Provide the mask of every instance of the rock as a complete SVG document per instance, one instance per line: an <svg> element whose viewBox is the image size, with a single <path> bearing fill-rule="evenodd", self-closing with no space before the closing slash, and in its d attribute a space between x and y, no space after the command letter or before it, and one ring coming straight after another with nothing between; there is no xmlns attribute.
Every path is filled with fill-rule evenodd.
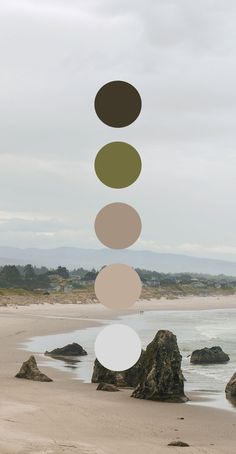
<svg viewBox="0 0 236 454"><path fill-rule="evenodd" d="M30 358L26 361L25 361L21 367L20 371L16 374L15 378L22 378L35 381L48 382L52 382L53 380L39 370L34 356L30 356Z"/></svg>
<svg viewBox="0 0 236 454"><path fill-rule="evenodd" d="M101 382L98 386L97 389L98 390L106 391L111 392L116 392L120 390L114 385Z"/></svg>
<svg viewBox="0 0 236 454"><path fill-rule="evenodd" d="M107 369L96 359L95 359L93 372L92 379L92 383L100 383L100 382L117 386L118 387L127 387L127 384L125 380L124 373L125 372L117 372Z"/></svg>
<svg viewBox="0 0 236 454"><path fill-rule="evenodd" d="M190 360L191 363L196 364L211 364L224 363L229 361L230 359L228 355L218 346L213 346L215 347L209 348L205 347L205 348L199 350L195 350L192 354Z"/></svg>
<svg viewBox="0 0 236 454"><path fill-rule="evenodd" d="M143 363L145 356L145 352L143 349L142 351L139 359L135 365L129 369L125 371L125 380L127 384L128 387L135 388L139 383L143 376L144 372L145 372Z"/></svg>
<svg viewBox="0 0 236 454"><path fill-rule="evenodd" d="M233 376L232 376L225 389L226 394L228 398L236 398L236 374L235 372Z"/></svg>
<svg viewBox="0 0 236 454"><path fill-rule="evenodd" d="M184 393L184 381L181 369L181 356L178 347L176 337L174 334L169 331L162 330L157 333L153 341L148 346L143 356L141 367L142 367L142 372L139 384L133 392L132 397L150 400L173 402L185 402L188 400Z"/></svg>
<svg viewBox="0 0 236 454"><path fill-rule="evenodd" d="M95 360L92 378L92 383L99 383L101 382L114 385L120 388L129 387L136 387L140 379L143 372L142 363L143 358L144 354L143 350L138 361L134 366L129 369L125 371L117 372L107 369L103 366L100 363L97 359Z"/></svg>
<svg viewBox="0 0 236 454"><path fill-rule="evenodd" d="M87 353L83 348L82 346L77 343L71 343L73 344L69 344L61 348L57 348L53 350L50 352L46 351L45 354L46 356L50 356L56 358L60 357L77 356L83 356L87 355Z"/></svg>
<svg viewBox="0 0 236 454"><path fill-rule="evenodd" d="M180 441L181 440L175 440L177 441L173 441L168 444L168 446L184 447L189 447L190 445L188 443Z"/></svg>

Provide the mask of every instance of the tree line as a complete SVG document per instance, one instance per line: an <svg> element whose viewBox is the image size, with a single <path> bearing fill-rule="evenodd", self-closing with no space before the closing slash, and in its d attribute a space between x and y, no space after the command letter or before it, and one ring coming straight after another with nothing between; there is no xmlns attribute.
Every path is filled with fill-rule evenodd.
<svg viewBox="0 0 236 454"><path fill-rule="evenodd" d="M49 289L53 282L67 282L72 285L73 288L78 288L94 282L99 271L93 268L92 270L87 270L82 267L69 271L65 266L58 266L57 268L49 269L46 266L38 267L28 264L24 266L8 265L0 267L0 288L20 288L29 290L42 289ZM220 283L226 286L236 286L236 278L227 276L216 276L202 275L194 273L160 273L160 272L137 268L136 270L143 284L154 286L161 285L175 285L179 283L184 284L190 284L194 281L198 281L206 285L210 285Z"/></svg>
<svg viewBox="0 0 236 454"><path fill-rule="evenodd" d="M69 278L69 274L68 270L64 267L59 266L57 269L48 270L46 267L37 268L32 266L30 263L25 266L7 265L0 268L0 288L20 288L30 290L40 289L44 289L49 287L51 282L51 276L56 275L61 277L65 279Z"/></svg>

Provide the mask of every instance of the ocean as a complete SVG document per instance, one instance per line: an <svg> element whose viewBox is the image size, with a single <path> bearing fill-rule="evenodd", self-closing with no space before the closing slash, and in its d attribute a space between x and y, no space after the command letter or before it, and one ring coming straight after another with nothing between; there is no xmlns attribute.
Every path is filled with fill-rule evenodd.
<svg viewBox="0 0 236 454"><path fill-rule="evenodd" d="M118 317L115 321L109 320L98 320L105 325L116 322L127 324L136 330L141 339L143 348L152 340L158 330L167 329L173 332L177 337L179 347L182 357L182 367L185 378L185 393L193 392L197 399L188 403L192 405L203 405L236 411L236 407L225 398L224 388L236 369L236 309L218 309L216 310L188 311L151 311ZM72 377L88 383L91 379L94 360L94 342L97 335L102 328L101 326L75 331L70 333L36 337L21 345L21 348L40 355L39 366L49 366L63 370L67 370L73 373ZM189 356L193 350L218 345L230 356L230 360L227 364L213 365L191 365ZM81 357L79 362L72 363L44 357L44 352L67 344L72 342L78 342L88 352L88 356Z"/></svg>

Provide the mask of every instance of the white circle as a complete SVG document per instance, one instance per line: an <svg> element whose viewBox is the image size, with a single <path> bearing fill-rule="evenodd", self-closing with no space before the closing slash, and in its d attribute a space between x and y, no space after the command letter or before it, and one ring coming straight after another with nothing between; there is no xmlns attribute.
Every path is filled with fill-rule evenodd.
<svg viewBox="0 0 236 454"><path fill-rule="evenodd" d="M120 324L113 324L104 328L98 335L95 342L95 353L98 360L105 368L114 371L123 371L128 369L135 365L141 354L141 342L139 336L133 329L126 325Z"/></svg>

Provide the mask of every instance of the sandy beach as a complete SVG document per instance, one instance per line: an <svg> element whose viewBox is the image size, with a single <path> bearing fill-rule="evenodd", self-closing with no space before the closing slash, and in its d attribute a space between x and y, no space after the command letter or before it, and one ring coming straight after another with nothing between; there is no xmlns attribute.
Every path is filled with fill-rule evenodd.
<svg viewBox="0 0 236 454"><path fill-rule="evenodd" d="M85 384L78 380L73 380L73 376L68 373L45 366L42 371L48 374L54 381L50 383L33 382L14 378L23 361L29 358L29 352L18 348L19 344L34 336L68 332L97 325L103 320L111 318L111 312L98 304L45 305L0 307L0 332L1 340L0 363L1 399L0 412L0 454L42 453L51 454L57 453L116 454L120 453L131 454L183 452L181 447L167 447L168 442L179 439L190 444L187 453L217 453L230 454L235 452L236 436L235 428L236 416L234 412L184 404L167 404L130 398L130 390L123 390L118 393L97 392L95 384ZM230 297L188 298L173 300L145 301L137 303L130 312L143 310L198 310L224 308L236 308L236 297Z"/></svg>

